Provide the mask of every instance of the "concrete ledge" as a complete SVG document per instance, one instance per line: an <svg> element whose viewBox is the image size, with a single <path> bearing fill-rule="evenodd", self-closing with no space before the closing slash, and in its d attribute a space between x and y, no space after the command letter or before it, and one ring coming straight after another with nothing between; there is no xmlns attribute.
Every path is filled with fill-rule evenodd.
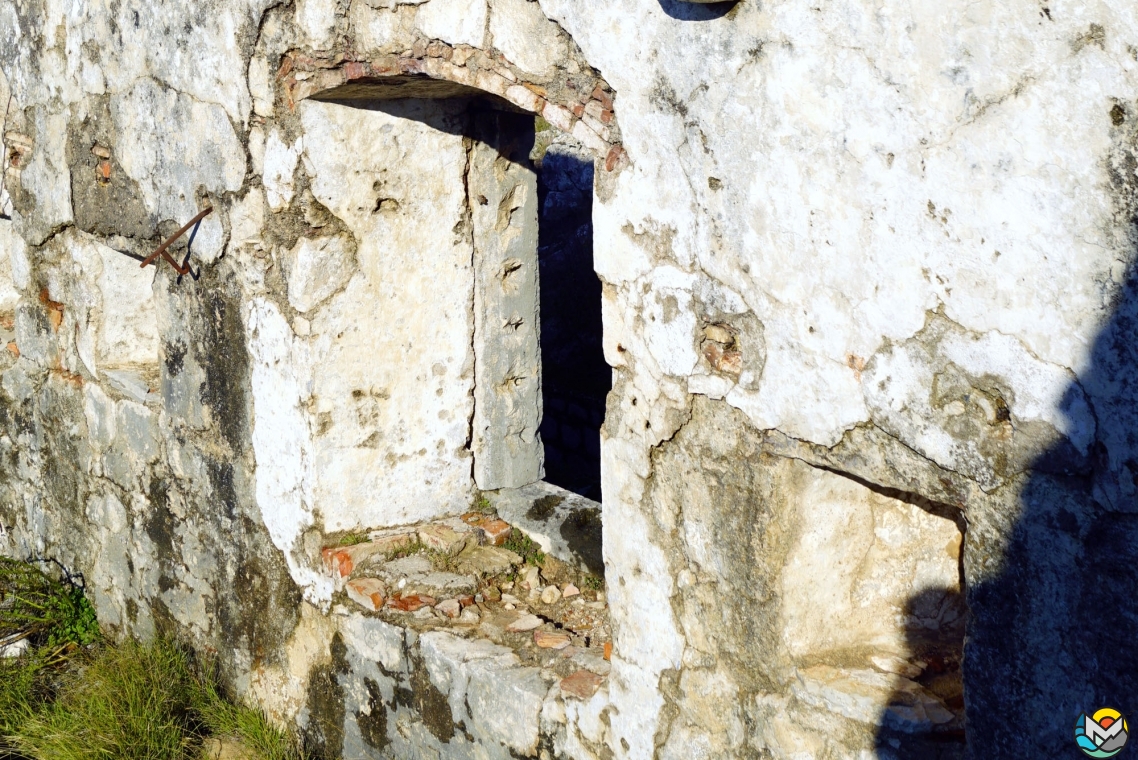
<svg viewBox="0 0 1138 760"><path fill-rule="evenodd" d="M543 481L516 489L505 489L485 494L502 519L523 532L542 547L543 551L562 561L598 576L603 576L601 504Z"/></svg>

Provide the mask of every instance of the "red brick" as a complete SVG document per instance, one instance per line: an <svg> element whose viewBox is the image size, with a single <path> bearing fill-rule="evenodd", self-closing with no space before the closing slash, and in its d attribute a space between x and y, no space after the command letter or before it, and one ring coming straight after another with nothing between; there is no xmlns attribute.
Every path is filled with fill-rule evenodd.
<svg viewBox="0 0 1138 760"><path fill-rule="evenodd" d="M609 151L605 161L605 167L606 171L612 171L621 163L624 156L624 152L622 146L618 145L614 145Z"/></svg>
<svg viewBox="0 0 1138 760"><path fill-rule="evenodd" d="M592 93L592 97L600 101L603 105L605 109L612 110L613 106L613 98L598 85Z"/></svg>
<svg viewBox="0 0 1138 760"><path fill-rule="evenodd" d="M348 577L351 573L354 567L354 563L350 552L345 549L325 548L322 553L325 568L335 576L341 578Z"/></svg>
<svg viewBox="0 0 1138 760"><path fill-rule="evenodd" d="M478 529L485 535L485 543L496 546L500 546L506 542L511 535L512 529L510 525L501 520L489 520L478 525Z"/></svg>
<svg viewBox="0 0 1138 760"><path fill-rule="evenodd" d="M599 675L586 670L580 670L561 681L561 690L565 694L582 699L589 699L596 693L603 680Z"/></svg>
<svg viewBox="0 0 1138 760"><path fill-rule="evenodd" d="M426 606L434 606L436 600L428 595L412 595L399 597L388 600L387 605L401 611L412 612L416 611Z"/></svg>

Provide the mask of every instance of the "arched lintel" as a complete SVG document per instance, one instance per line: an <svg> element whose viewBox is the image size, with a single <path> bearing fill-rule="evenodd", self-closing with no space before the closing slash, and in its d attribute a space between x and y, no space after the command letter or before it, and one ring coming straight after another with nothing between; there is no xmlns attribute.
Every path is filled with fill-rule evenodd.
<svg viewBox="0 0 1138 760"><path fill-rule="evenodd" d="M369 61L346 60L342 55L325 58L295 52L285 55L278 73L289 108L304 99L344 101L419 98L481 98L502 109L538 114L558 129L573 136L595 154L606 172L617 171L628 164L614 113L615 95L609 85L597 76L590 91L564 75L546 83L527 81L525 74L498 55L465 46L454 47L434 40L403 56L385 56Z"/></svg>

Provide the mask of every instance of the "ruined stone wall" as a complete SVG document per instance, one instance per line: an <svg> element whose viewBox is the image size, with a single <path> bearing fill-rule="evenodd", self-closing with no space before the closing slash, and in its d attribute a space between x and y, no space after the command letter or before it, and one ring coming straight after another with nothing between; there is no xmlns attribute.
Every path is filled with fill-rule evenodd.
<svg viewBox="0 0 1138 760"><path fill-rule="evenodd" d="M0 549L53 556L84 571L103 622L130 634L176 629L222 656L235 686L285 720L340 728L339 746L390 754L403 747L578 757L961 757L1023 757L1064 753L1076 714L1105 705L1135 711L1138 667L1125 633L1138 599L1134 260L1138 242L1138 14L1123 3L684 3L677 0L379 0L65 6L40 0L0 5L0 104L6 103L0 323L8 349L0 354ZM439 653L449 640L352 628L354 617L329 612L336 587L319 564L326 534L461 513L482 485L471 431L480 392L475 214L468 174L479 138L466 99L476 96L514 112L538 114L596 155L592 245L603 292L604 353L615 374L602 436L604 551L614 647L608 684L585 706L553 696L536 709L542 686L500 651ZM443 689L487 675L480 663L498 662L535 716L517 735ZM206 203L214 206L193 243L198 280L135 262ZM512 433L532 448L536 418ZM392 704L390 724L372 720L374 704Z"/></svg>

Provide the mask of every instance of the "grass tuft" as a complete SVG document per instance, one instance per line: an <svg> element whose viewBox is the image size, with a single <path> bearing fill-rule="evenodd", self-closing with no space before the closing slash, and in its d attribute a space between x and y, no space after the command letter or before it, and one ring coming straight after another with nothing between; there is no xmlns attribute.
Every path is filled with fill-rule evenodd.
<svg viewBox="0 0 1138 760"><path fill-rule="evenodd" d="M74 760L135 757L156 760L190 760L196 752L197 727L191 711L194 679L186 657L175 647L164 641L148 646L131 643L105 648L83 667L66 675L61 685L59 697L43 709L27 716L11 734L11 743L21 752L35 759Z"/></svg>
<svg viewBox="0 0 1138 760"><path fill-rule="evenodd" d="M603 590L605 586L605 580L600 576L589 574L584 577L582 582L584 588L594 591L598 591Z"/></svg>
<svg viewBox="0 0 1138 760"><path fill-rule="evenodd" d="M520 530L514 529L504 544L503 547L521 556L526 564L541 566L546 562L546 556L540 546Z"/></svg>
<svg viewBox="0 0 1138 760"><path fill-rule="evenodd" d="M93 609L79 587L51 580L33 565L0 558L0 646L27 639L30 648L18 657L0 658L0 760L199 760L203 755L203 743L210 737L232 739L240 745L247 760L304 760L305 756L298 743L273 725L261 711L225 700L213 668L196 668L184 649L164 638L149 644L130 642L116 645L103 643Z"/></svg>
<svg viewBox="0 0 1138 760"><path fill-rule="evenodd" d="M420 539L415 540L401 546L399 546L384 553L384 557L386 561L408 557L419 553L428 551L429 549Z"/></svg>

